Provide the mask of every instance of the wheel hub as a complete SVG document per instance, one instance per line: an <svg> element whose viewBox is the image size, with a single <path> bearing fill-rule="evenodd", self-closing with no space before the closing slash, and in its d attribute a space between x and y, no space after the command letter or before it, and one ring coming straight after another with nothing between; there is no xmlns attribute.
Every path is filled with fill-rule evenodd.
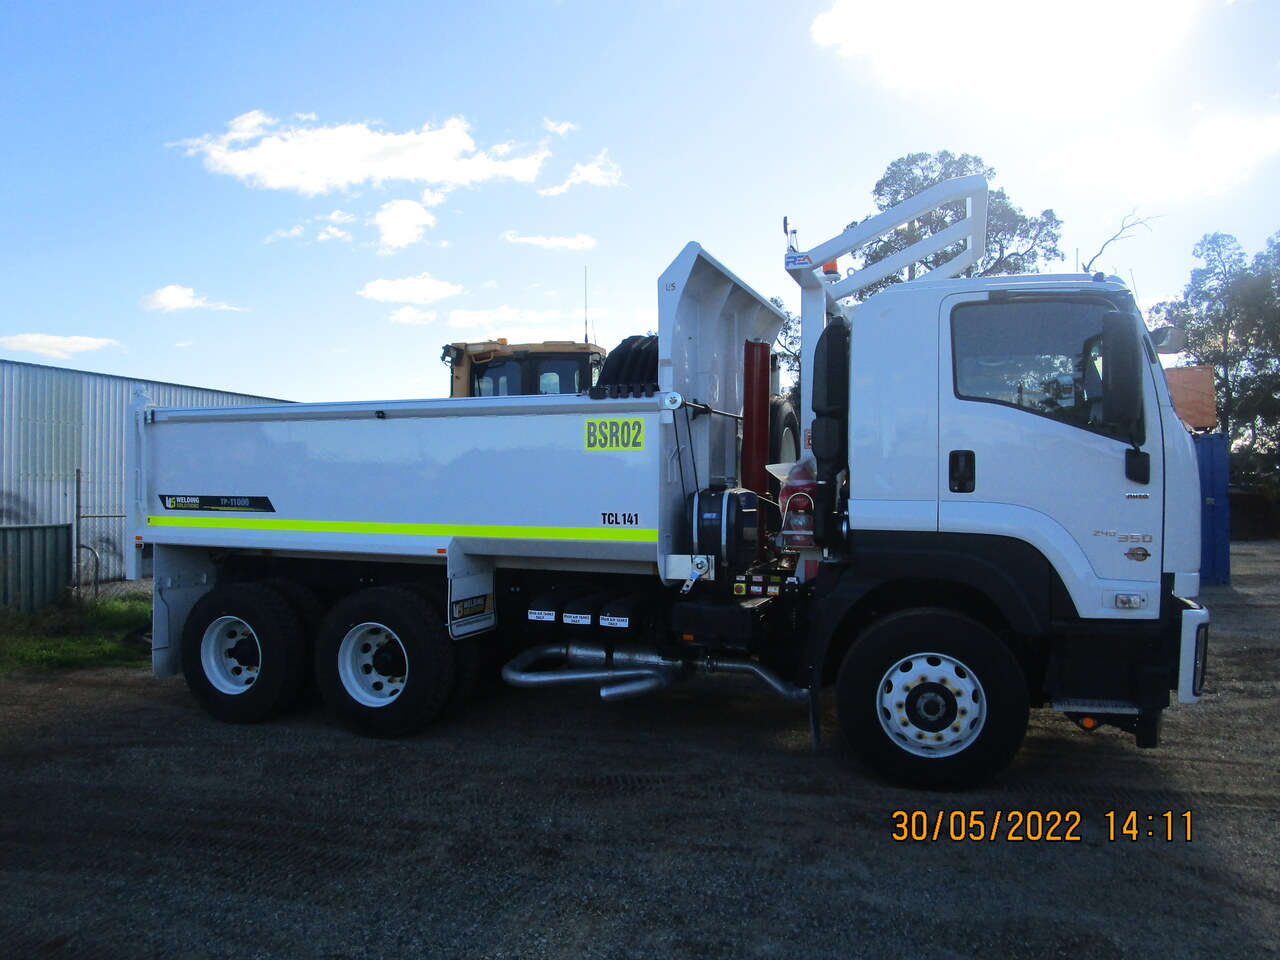
<svg viewBox="0 0 1280 960"><path fill-rule="evenodd" d="M338 673L344 688L355 701L366 707L382 707L394 701L404 688L409 671L406 651L398 636L385 625L369 622L352 627L340 643L338 651Z"/></svg>
<svg viewBox="0 0 1280 960"><path fill-rule="evenodd" d="M407 670L403 651L398 642L391 643L382 641L372 650L371 663L372 670L383 677L396 676L402 676Z"/></svg>
<svg viewBox="0 0 1280 960"><path fill-rule="evenodd" d="M985 696L978 678L964 663L953 657L936 653L921 653L902 658L891 666L881 680L876 708L882 727L901 749L918 756L939 757L960 752L976 738L985 723Z"/></svg>
<svg viewBox="0 0 1280 960"><path fill-rule="evenodd" d="M937 733L952 725L957 719L959 708L955 693L942 683L927 682L917 684L907 695L904 706L905 712L912 724L927 732Z"/></svg>
<svg viewBox="0 0 1280 960"><path fill-rule="evenodd" d="M261 648L256 634L248 623L235 616L224 616L216 619L207 627L201 640L200 655L202 670L210 685L220 693L228 695L242 694L251 687L258 677L261 664Z"/></svg>

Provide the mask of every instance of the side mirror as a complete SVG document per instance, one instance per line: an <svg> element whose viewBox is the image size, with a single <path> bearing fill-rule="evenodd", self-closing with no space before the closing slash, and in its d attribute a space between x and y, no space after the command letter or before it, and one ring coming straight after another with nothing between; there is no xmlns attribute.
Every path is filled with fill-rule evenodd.
<svg viewBox="0 0 1280 960"><path fill-rule="evenodd" d="M1179 327L1167 326L1155 330L1150 333L1151 342L1157 353L1165 355L1177 354L1185 350L1188 343L1188 338L1185 330Z"/></svg>
<svg viewBox="0 0 1280 960"><path fill-rule="evenodd" d="M815 348L814 359L812 406L815 416L841 416L847 412L849 401L849 374L850 328L843 320L834 320L824 329Z"/></svg>
<svg viewBox="0 0 1280 960"><path fill-rule="evenodd" d="M850 357L850 328L843 320L835 320L828 325L818 340L814 353L812 447L816 463L816 488L814 494L815 517L814 521L815 541L822 547L838 548L842 539L841 526L837 512L837 497L836 480L847 464Z"/></svg>

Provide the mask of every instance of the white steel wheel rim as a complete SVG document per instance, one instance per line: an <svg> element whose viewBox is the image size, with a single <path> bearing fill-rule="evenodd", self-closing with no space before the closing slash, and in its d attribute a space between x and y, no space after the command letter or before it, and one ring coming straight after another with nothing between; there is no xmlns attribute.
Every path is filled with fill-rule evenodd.
<svg viewBox="0 0 1280 960"><path fill-rule="evenodd" d="M959 659L939 653L917 653L900 659L887 670L879 684L875 706L882 728L898 747L911 754L922 757L942 757L956 754L970 745L980 734L987 716L986 697L977 675Z"/></svg>
<svg viewBox="0 0 1280 960"><path fill-rule="evenodd" d="M203 671L210 684L220 693L233 696L242 694L251 688L259 675L262 657L261 646L255 632L248 623L235 616L222 616L207 625L201 640L200 657Z"/></svg>
<svg viewBox="0 0 1280 960"><path fill-rule="evenodd" d="M340 643L338 651L338 674L344 689L360 705L375 708L384 707L398 699L407 680L408 668L408 656L404 646L394 631L380 623L366 622L351 628Z"/></svg>

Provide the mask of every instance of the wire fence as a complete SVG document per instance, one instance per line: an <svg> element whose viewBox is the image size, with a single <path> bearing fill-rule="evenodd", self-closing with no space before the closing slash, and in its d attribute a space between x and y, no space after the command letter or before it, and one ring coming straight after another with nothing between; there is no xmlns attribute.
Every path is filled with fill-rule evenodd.
<svg viewBox="0 0 1280 960"><path fill-rule="evenodd" d="M73 597L80 602L96 599L120 599L138 597L150 599L152 591L152 578L137 580L113 581L96 583L90 582L73 586L71 590Z"/></svg>

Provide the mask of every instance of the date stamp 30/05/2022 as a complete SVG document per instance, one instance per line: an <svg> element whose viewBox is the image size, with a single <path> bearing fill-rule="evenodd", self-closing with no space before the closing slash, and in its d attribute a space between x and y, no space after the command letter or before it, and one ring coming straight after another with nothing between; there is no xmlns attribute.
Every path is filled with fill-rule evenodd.
<svg viewBox="0 0 1280 960"><path fill-rule="evenodd" d="M1082 812L1075 810L894 810L891 815L891 839L900 842L1082 842L1085 838L1086 818ZM1193 838L1193 814L1191 810L1146 812L1131 810L1105 810L1100 818L1105 840L1109 842L1149 840L1191 842Z"/></svg>

